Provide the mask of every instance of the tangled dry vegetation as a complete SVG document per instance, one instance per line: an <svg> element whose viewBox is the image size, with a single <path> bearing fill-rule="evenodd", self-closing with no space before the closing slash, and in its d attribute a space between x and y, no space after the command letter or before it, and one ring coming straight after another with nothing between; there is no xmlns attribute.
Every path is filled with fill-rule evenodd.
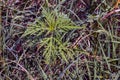
<svg viewBox="0 0 120 80"><path fill-rule="evenodd" d="M119 0L2 0L0 3L0 18L1 16L0 23L0 76L0 80L119 80L120 78L120 15Z"/></svg>

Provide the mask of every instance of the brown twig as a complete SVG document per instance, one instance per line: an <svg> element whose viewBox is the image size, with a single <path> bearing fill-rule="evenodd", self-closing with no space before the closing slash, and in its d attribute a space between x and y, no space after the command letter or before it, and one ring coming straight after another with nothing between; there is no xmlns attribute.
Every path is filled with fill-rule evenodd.
<svg viewBox="0 0 120 80"><path fill-rule="evenodd" d="M78 37L71 47L71 48L75 48L81 41L91 35L92 34L89 34L83 37L79 36L81 37Z"/></svg>
<svg viewBox="0 0 120 80"><path fill-rule="evenodd" d="M116 12L120 12L120 9L118 9L114 10L116 9L113 10L105 15L103 16L101 20L107 19L107 18L113 14L118 13Z"/></svg>
<svg viewBox="0 0 120 80"><path fill-rule="evenodd" d="M0 55L2 52L2 0L0 0Z"/></svg>

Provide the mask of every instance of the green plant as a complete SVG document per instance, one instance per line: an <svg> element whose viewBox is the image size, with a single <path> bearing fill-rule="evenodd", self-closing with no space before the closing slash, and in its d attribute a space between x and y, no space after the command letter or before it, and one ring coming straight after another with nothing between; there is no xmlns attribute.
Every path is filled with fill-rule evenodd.
<svg viewBox="0 0 120 80"><path fill-rule="evenodd" d="M74 53L74 51L72 49L68 48L70 42L66 38L64 41L65 36L64 35L68 33L71 30L77 29L81 29L85 27L82 27L76 25L76 24L72 22L70 18L65 14L57 11L58 10L54 10L46 9L48 10L43 9L42 12L43 17L41 17L40 21L38 18L35 23L36 24L33 24L27 28L27 29L23 35L23 36L32 35L39 37L42 36L42 37L39 42L41 47L44 47L43 56L44 56L47 63L51 62L56 60L56 58L61 58L65 61L69 61L66 59L72 58L72 57Z"/></svg>

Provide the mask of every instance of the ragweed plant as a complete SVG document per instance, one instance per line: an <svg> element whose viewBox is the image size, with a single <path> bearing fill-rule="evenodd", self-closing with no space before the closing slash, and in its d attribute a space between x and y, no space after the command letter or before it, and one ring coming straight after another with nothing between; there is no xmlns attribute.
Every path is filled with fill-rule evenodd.
<svg viewBox="0 0 120 80"><path fill-rule="evenodd" d="M28 27L24 34L21 36L25 36L32 35L39 37L42 36L42 38L40 38L39 42L41 47L44 47L43 51L43 55L45 59L46 62L49 63L56 60L56 58L59 58L67 62L68 60L68 59L72 58L72 57L74 53L74 51L72 49L68 48L69 42L69 40L62 40L66 37L63 36L68 33L70 31L76 29L82 29L83 27L78 26L74 23L71 20L66 14L59 12L56 10L51 11L50 9L47 10L43 9L42 11L42 15L41 19L37 19L35 23Z"/></svg>

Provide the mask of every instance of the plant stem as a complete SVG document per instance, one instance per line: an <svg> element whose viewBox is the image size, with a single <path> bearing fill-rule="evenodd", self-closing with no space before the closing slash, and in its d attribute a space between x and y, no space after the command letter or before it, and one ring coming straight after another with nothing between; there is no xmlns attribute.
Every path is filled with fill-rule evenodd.
<svg viewBox="0 0 120 80"><path fill-rule="evenodd" d="M2 42L2 0L0 0L0 55L2 52L2 45L3 47Z"/></svg>

